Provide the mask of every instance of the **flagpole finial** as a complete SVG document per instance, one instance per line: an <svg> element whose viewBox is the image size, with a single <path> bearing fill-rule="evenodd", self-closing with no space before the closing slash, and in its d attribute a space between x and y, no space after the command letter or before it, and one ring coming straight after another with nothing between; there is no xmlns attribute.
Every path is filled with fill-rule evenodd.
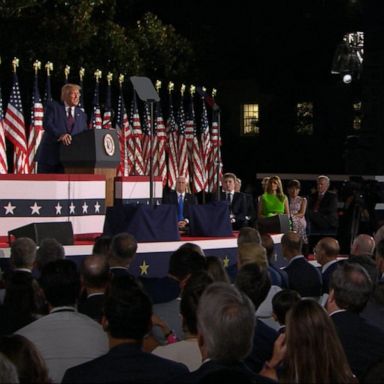
<svg viewBox="0 0 384 384"><path fill-rule="evenodd" d="M194 95L196 91L196 87L193 85L191 85L190 88L190 93L192 97Z"/></svg>
<svg viewBox="0 0 384 384"><path fill-rule="evenodd" d="M157 92L159 92L160 89L162 85L162 82L160 80L156 80L155 87Z"/></svg>
<svg viewBox="0 0 384 384"><path fill-rule="evenodd" d="M182 97L183 96L184 96L185 91L186 87L185 83L184 85L183 83L181 86L180 92Z"/></svg>
<svg viewBox="0 0 384 384"><path fill-rule="evenodd" d="M49 61L45 64L46 73L47 71L47 76L50 76L50 72L53 71L53 63Z"/></svg>
<svg viewBox="0 0 384 384"><path fill-rule="evenodd" d="M174 83L170 81L168 84L168 90L170 94L174 89Z"/></svg>
<svg viewBox="0 0 384 384"><path fill-rule="evenodd" d="M16 70L19 65L19 59L15 57L14 58L12 61L13 72L16 73Z"/></svg>
<svg viewBox="0 0 384 384"><path fill-rule="evenodd" d="M94 72L94 74L97 84L99 81L99 80L102 76L102 71L98 69Z"/></svg>
<svg viewBox="0 0 384 384"><path fill-rule="evenodd" d="M80 67L79 71L79 75L80 81L84 81L83 80L85 74L85 70L84 67Z"/></svg>
<svg viewBox="0 0 384 384"><path fill-rule="evenodd" d="M119 85L122 86L122 85L124 81L125 76L122 74L120 74L118 78Z"/></svg>
<svg viewBox="0 0 384 384"><path fill-rule="evenodd" d="M66 65L64 69L64 72L66 81L68 81L68 79L70 71L70 66L68 65Z"/></svg>
<svg viewBox="0 0 384 384"><path fill-rule="evenodd" d="M107 77L107 81L108 85L111 85L111 82L113 78L113 74L110 72L108 72Z"/></svg>
<svg viewBox="0 0 384 384"><path fill-rule="evenodd" d="M41 68L41 62L37 60L35 60L34 64L33 62L33 67L35 71L36 76L38 72Z"/></svg>
<svg viewBox="0 0 384 384"><path fill-rule="evenodd" d="M215 97L217 94L217 89L213 88L212 91L212 97Z"/></svg>

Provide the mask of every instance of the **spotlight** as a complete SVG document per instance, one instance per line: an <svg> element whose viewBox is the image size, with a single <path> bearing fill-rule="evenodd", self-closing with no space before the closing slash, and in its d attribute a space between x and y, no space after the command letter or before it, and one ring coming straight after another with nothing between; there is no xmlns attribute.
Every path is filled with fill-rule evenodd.
<svg viewBox="0 0 384 384"><path fill-rule="evenodd" d="M352 76L349 74L345 74L343 77L343 81L346 85L347 84L351 83L352 79Z"/></svg>

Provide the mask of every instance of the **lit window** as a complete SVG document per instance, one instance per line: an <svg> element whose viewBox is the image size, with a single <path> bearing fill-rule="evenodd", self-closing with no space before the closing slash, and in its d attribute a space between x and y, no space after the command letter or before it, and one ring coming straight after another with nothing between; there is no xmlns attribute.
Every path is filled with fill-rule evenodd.
<svg viewBox="0 0 384 384"><path fill-rule="evenodd" d="M296 122L296 133L303 135L313 135L313 102L301 102L297 103Z"/></svg>
<svg viewBox="0 0 384 384"><path fill-rule="evenodd" d="M357 102L353 104L353 130L360 130L361 128L362 117L361 106L361 102Z"/></svg>
<svg viewBox="0 0 384 384"><path fill-rule="evenodd" d="M257 104L244 104L242 110L242 135L247 136L251 136L258 135L259 133L259 105Z"/></svg>

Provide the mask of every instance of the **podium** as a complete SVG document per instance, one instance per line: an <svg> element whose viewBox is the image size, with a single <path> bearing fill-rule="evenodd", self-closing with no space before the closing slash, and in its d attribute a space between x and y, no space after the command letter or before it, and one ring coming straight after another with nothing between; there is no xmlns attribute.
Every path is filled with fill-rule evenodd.
<svg viewBox="0 0 384 384"><path fill-rule="evenodd" d="M116 169L120 162L120 153L118 137L116 130L98 129L90 129L72 137L72 143L68 146L61 144L60 149L60 159L67 174L87 174L104 175L106 179L106 198L105 202L106 206L113 206L114 196L114 179L116 175Z"/></svg>

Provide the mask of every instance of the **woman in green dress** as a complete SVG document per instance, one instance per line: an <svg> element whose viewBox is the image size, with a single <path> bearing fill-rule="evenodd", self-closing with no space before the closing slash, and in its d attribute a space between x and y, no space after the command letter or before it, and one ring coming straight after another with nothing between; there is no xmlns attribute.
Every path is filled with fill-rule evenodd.
<svg viewBox="0 0 384 384"><path fill-rule="evenodd" d="M260 203L258 209L258 213L259 219L261 219L281 214L287 214L289 217L289 209L288 198L283 192L282 184L281 179L277 176L271 176L268 181L265 192L263 194L260 199Z"/></svg>

